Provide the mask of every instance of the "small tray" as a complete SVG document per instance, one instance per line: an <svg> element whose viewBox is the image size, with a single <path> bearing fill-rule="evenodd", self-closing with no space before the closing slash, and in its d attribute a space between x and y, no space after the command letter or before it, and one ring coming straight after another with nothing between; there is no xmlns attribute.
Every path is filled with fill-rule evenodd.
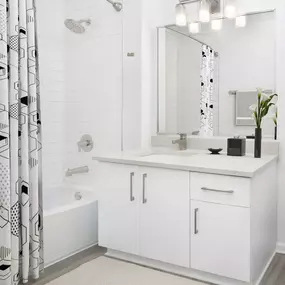
<svg viewBox="0 0 285 285"><path fill-rule="evenodd" d="M207 149L210 151L212 155L219 155L220 153L223 149L221 148L216 149L212 148Z"/></svg>

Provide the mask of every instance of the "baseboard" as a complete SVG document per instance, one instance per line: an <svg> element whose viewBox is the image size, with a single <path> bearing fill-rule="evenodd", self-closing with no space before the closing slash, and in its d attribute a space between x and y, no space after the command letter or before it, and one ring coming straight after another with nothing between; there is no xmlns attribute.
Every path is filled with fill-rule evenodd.
<svg viewBox="0 0 285 285"><path fill-rule="evenodd" d="M255 285L259 285L261 282L264 276L272 262L276 254L276 250L272 255L264 268L264 269L260 276L256 282Z"/></svg>
<svg viewBox="0 0 285 285"><path fill-rule="evenodd" d="M109 257L128 262L156 270L182 277L202 282L206 284L217 285L249 285L249 283L227 278L204 272L187 268L185 268L158 261L153 260L134 255L108 249L106 256Z"/></svg>
<svg viewBox="0 0 285 285"><path fill-rule="evenodd" d="M277 243L276 252L276 253L285 254L285 243Z"/></svg>

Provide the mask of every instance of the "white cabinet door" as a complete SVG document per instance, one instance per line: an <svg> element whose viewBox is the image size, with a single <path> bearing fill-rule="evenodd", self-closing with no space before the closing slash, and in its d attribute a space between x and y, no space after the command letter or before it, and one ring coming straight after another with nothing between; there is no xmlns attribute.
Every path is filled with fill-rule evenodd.
<svg viewBox="0 0 285 285"><path fill-rule="evenodd" d="M235 279L243 281L250 282L250 209L246 208L196 201L191 201L191 215L192 219L191 224L191 268Z"/></svg>
<svg viewBox="0 0 285 285"><path fill-rule="evenodd" d="M99 172L100 181L99 185L99 245L112 249L134 254L138 254L138 237L137 233L138 223L137 216L138 218L138 200L135 183L137 172L136 174L137 167L119 164L105 163L100 163Z"/></svg>
<svg viewBox="0 0 285 285"><path fill-rule="evenodd" d="M141 182L139 188L141 193L140 204L140 229L139 233L140 239L140 255L144 257L186 267L189 267L190 255L189 249L190 245L190 227L189 208L190 204L189 191L189 173L181 171L167 170L155 168L140 168L141 177L140 178Z"/></svg>

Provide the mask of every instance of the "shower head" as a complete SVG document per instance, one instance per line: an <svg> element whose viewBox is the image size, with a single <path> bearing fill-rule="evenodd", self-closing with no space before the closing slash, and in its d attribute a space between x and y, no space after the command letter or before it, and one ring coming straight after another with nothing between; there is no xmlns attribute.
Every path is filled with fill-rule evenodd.
<svg viewBox="0 0 285 285"><path fill-rule="evenodd" d="M75 33L80 34L84 33L86 29L83 24L86 24L88 27L91 23L91 20L89 19L81 20L77 21L72 19L66 19L65 22L64 21L66 27L71 31Z"/></svg>
<svg viewBox="0 0 285 285"><path fill-rule="evenodd" d="M111 0L105 0L108 2L111 4L112 4L113 8L118 12L120 12L123 8L123 7L122 3L118 2L114 2Z"/></svg>

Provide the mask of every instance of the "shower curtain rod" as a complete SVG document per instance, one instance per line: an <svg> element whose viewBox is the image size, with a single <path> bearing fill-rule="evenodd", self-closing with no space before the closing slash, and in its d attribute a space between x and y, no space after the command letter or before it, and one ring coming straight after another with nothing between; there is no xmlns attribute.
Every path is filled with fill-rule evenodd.
<svg viewBox="0 0 285 285"><path fill-rule="evenodd" d="M215 49L210 46L210 45L199 40L195 38L194 38L187 34L182 32L178 31L177 30L172 28L174 26L172 25L169 25L165 26L165 28L169 28L168 29L178 33L179 34L183 35L190 38L195 41L203 45L205 45L209 47L213 50L215 51ZM215 52L215 56L217 56L220 54L217 52Z"/></svg>

